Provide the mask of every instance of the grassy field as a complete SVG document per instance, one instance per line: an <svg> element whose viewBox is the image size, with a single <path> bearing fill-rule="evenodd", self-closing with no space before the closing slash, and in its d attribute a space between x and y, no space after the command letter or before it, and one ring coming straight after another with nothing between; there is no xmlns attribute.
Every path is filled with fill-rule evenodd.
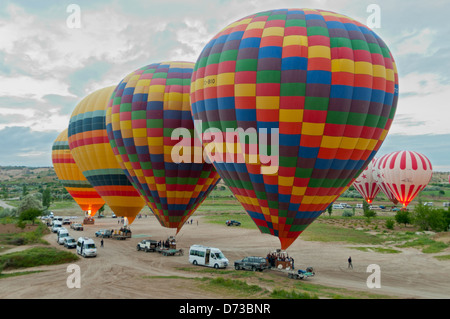
<svg viewBox="0 0 450 319"><path fill-rule="evenodd" d="M61 264L75 261L79 259L78 256L71 252L61 250L51 247L34 247L22 251L4 254L0 256L0 267L4 270L12 270L16 269L34 267L44 265L50 265Z"/></svg>

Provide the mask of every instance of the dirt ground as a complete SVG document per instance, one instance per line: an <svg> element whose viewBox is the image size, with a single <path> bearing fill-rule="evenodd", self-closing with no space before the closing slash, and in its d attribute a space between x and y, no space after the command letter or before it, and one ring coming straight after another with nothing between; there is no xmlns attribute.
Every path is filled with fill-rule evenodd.
<svg viewBox="0 0 450 319"><path fill-rule="evenodd" d="M67 280L71 273L67 271L68 264L52 266L36 267L26 270L45 270L45 271L27 275L1 279L0 292L0 299L51 298L68 299L76 298L87 299L104 299L115 298L138 299L142 298L163 299L220 299L221 295L192 287L197 283L183 278L206 277L205 273L194 271L186 271L186 268L194 270L199 269L188 263L188 251L191 244L201 244L220 248L230 262L228 269L233 269L233 261L248 256L266 256L268 252L280 247L278 238L268 235L263 235L259 231L206 223L199 217L195 217L192 224L184 225L177 237L177 248L183 248L185 252L184 256L163 256L158 253L137 252L136 247L137 243L145 238L164 240L170 235L175 235L175 230L161 227L153 216L136 220L131 226L133 238L123 241L104 238L104 247L100 247L100 239L95 237L94 232L100 229L119 229L118 220L110 218L97 219L94 225L85 225L84 231L69 230L72 237L89 236L97 242L98 257L81 259L75 263L81 269L81 288L68 288ZM450 262L435 259L433 254L425 254L414 248L402 249L402 253L392 254L373 253L352 249L350 244L313 242L304 241L300 236L286 252L295 259L295 267L304 269L308 266L314 266L316 276L308 279L311 283L340 288L345 288L372 294L389 295L397 298L450 299ZM381 273L381 288L368 288L366 281L371 274L367 271L367 267L372 264L379 265ZM56 234L52 233L45 237L51 245L60 249L67 249L56 244ZM347 259L351 255L354 269L347 269ZM156 276L177 276L175 280ZM29 247L19 247L3 252L4 253ZM257 276L267 276L266 271ZM450 254L448 250L440 254Z"/></svg>

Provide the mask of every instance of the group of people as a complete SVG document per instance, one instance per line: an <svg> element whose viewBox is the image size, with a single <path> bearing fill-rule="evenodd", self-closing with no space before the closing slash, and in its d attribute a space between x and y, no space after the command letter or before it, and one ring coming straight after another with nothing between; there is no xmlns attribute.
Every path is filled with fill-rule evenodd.
<svg viewBox="0 0 450 319"><path fill-rule="evenodd" d="M174 240L170 240L169 242L169 239L167 239L164 241L160 240L158 243L158 247L167 248L176 247L176 241Z"/></svg>
<svg viewBox="0 0 450 319"><path fill-rule="evenodd" d="M266 258L269 265L269 267L273 267L274 268L278 266L278 262L281 262L288 263L290 268L293 269L294 269L294 259L293 257L289 257L287 253L286 256L284 253L278 252L271 252L273 253L268 253L268 254Z"/></svg>

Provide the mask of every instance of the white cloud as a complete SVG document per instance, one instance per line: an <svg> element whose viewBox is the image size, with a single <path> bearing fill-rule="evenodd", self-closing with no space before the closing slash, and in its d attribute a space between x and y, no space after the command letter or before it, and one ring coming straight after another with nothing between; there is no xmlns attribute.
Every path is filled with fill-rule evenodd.
<svg viewBox="0 0 450 319"><path fill-rule="evenodd" d="M436 52L436 48L432 48L431 44L432 44L437 34L436 30L430 28L426 28L421 30L407 31L401 33L398 42L394 45L396 54L396 56L411 54L419 54L425 56L431 56Z"/></svg>
<svg viewBox="0 0 450 319"><path fill-rule="evenodd" d="M23 98L29 98L38 100L42 100L44 96L52 94L71 97L75 96L69 92L69 85L55 78L47 78L45 79L35 78L28 76L16 76L12 77L0 76L0 96L7 96Z"/></svg>

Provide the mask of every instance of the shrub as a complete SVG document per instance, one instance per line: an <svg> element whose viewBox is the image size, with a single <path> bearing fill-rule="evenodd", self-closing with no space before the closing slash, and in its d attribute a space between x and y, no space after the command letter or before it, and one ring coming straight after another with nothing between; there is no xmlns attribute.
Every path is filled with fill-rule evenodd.
<svg viewBox="0 0 450 319"><path fill-rule="evenodd" d="M449 225L447 223L447 215L446 210L437 208L433 208L429 206L425 206L420 203L414 209L412 219L414 224L418 226L422 230L444 231L448 229Z"/></svg>
<svg viewBox="0 0 450 319"><path fill-rule="evenodd" d="M342 214L343 217L350 217L354 216L354 213L353 212L348 210L344 210L344 212Z"/></svg>
<svg viewBox="0 0 450 319"><path fill-rule="evenodd" d="M401 211L401 210L397 212L395 216L395 221L400 224L405 224L406 227L406 224L411 224L411 217L409 212L407 211Z"/></svg>
<svg viewBox="0 0 450 319"><path fill-rule="evenodd" d="M392 219L388 219L387 221L386 219L385 227L388 229L393 230L394 228L395 223Z"/></svg>

